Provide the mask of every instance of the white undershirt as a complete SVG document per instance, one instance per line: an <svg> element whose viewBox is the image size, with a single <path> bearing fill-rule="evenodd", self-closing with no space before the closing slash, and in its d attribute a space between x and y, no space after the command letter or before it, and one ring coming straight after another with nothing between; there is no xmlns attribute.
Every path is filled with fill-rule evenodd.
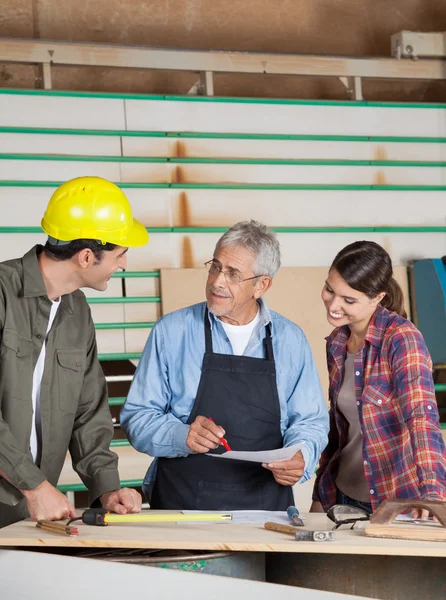
<svg viewBox="0 0 446 600"><path fill-rule="evenodd" d="M245 325L233 325L220 320L223 327L231 343L233 351L235 355L243 355L244 352L249 342L252 333L260 317L260 311L258 310L254 319L249 323Z"/></svg>
<svg viewBox="0 0 446 600"><path fill-rule="evenodd" d="M40 393L45 361L46 351L46 340L60 304L60 298L56 301L52 301L51 309L46 333L42 348L35 367L33 375L32 401L33 409L33 415L30 442L30 447L34 462L36 462L38 455L40 445L41 435L40 402Z"/></svg>

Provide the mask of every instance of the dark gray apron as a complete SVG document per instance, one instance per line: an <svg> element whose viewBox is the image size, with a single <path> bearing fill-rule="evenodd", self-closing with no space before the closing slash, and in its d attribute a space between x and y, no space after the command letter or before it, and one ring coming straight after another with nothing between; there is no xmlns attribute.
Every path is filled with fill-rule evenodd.
<svg viewBox="0 0 446 600"><path fill-rule="evenodd" d="M284 446L280 426L280 410L270 326L266 326L265 349L265 359L214 353L209 319L207 309L204 320L206 349L202 366L202 373L195 401L187 423L191 424L198 415L211 418L226 431L226 438L232 450L245 451L255 451L276 449ZM285 510L294 503L292 488L278 484L270 471L255 463L227 460L209 457L204 454L191 454L184 458L158 458L156 478L150 503L153 509L215 510L219 511L240 510ZM212 453L226 452L221 446Z"/></svg>

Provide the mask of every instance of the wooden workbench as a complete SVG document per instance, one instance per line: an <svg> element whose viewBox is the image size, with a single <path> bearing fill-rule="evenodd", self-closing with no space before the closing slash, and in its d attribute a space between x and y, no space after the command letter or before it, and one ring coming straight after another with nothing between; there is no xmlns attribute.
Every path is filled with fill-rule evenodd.
<svg viewBox="0 0 446 600"><path fill-rule="evenodd" d="M291 535L266 530L260 525L237 525L229 523L189 524L155 523L111 524L105 527L93 527L82 524L78 525L80 535L76 537L64 537L37 529L33 521L23 521L0 530L0 547L14 546L27 547L31 546L125 548L194 549L208 550L303 553L380 555L446 557L446 544L435 542L423 542L374 538L366 537L363 530L337 529L335 541L322 543L310 542L296 542ZM304 514L305 529L331 529L334 524L322 514ZM173 511L151 511L152 514Z"/></svg>
<svg viewBox="0 0 446 600"><path fill-rule="evenodd" d="M104 527L95 527L79 524L79 537L65 537L40 530L30 521L23 521L0 530L0 547L47 549L52 552L56 551L77 553L80 548L202 550L265 553L266 581L342 593L354 593L383 600L432 598L441 600L446 596L446 544L439 542L427 542L372 538L365 536L364 530L337 529L335 542L296 542L291 535L266 530L260 525L240 525L228 523L198 524L164 524L158 523L136 524L114 524ZM306 529L331 529L333 524L322 514L304 515Z"/></svg>

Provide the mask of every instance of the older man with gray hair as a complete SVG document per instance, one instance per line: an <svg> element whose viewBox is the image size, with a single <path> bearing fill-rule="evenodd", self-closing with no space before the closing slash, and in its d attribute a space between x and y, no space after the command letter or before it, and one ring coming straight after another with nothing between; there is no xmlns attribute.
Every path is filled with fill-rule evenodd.
<svg viewBox="0 0 446 600"><path fill-rule="evenodd" d="M209 273L206 285L206 301L171 313L158 320L147 342L121 415L121 425L135 448L156 458L147 472L143 489L152 508L163 509L235 510L284 510L293 503L292 486L311 477L320 454L327 442L328 416L311 350L301 329L283 316L269 310L263 297L280 265L280 247L276 235L259 222L251 221L234 224L218 241L212 259L205 264ZM284 462L264 464L209 458L205 453L223 453L222 440L226 434L233 450L248 451L272 450L301 443L301 449L290 459Z"/></svg>

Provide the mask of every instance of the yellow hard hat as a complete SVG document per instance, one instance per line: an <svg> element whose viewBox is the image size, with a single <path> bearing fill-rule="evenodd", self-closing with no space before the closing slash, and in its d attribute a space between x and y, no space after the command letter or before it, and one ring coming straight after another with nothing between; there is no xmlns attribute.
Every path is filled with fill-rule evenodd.
<svg viewBox="0 0 446 600"><path fill-rule="evenodd" d="M126 247L134 247L146 245L149 238L146 228L132 216L131 208L128 200L124 193L113 183L100 177L86 176L70 180L61 185L53 194L49 202L41 223L42 228L50 237L63 241L72 241L78 239L95 239L100 241Z"/></svg>

